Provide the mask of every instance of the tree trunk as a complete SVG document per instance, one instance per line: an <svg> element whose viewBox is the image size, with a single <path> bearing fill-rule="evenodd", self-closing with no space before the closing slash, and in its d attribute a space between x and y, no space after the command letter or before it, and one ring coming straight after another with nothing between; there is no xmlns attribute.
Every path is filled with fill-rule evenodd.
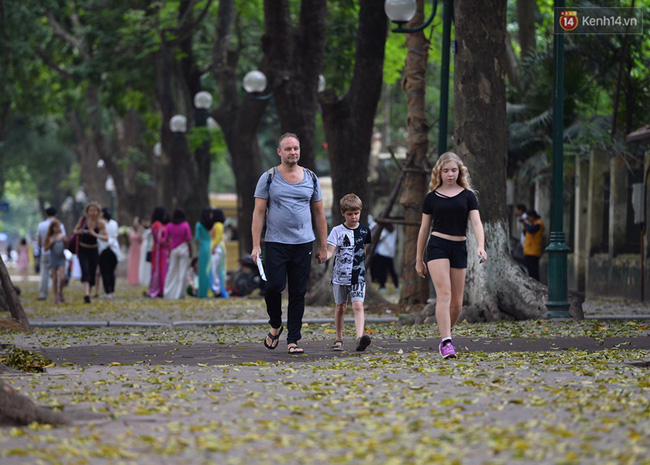
<svg viewBox="0 0 650 465"><path fill-rule="evenodd" d="M429 43L423 32L406 34L406 44L408 51L405 63L405 69L402 87L407 96L407 123L408 133L407 140L408 160L412 160L404 174L404 182L400 202L404 209L404 220L409 223L419 223L421 219L421 204L427 192L428 176L424 169L428 147L428 134L429 126L426 113L426 71ZM399 303L406 304L425 303L429 296L429 281L418 278L415 269L416 251L419 226L407 224L404 228L405 239L404 244L402 289ZM406 27L417 27L424 22L423 0L418 0L417 14Z"/></svg>
<svg viewBox="0 0 650 465"><path fill-rule="evenodd" d="M509 235L507 226L506 175L507 135L504 54L506 0L487 0L483 2L462 1L457 3L455 12L457 49L455 57L454 85L456 150L474 176L471 181L478 194L481 215L485 229L488 261L480 265L476 259L476 245L472 234L468 232L468 248L469 252L464 315L467 319L497 320L507 318L519 319L538 318L545 315L546 287L521 273L508 253ZM580 305L572 305L572 315L582 317Z"/></svg>
<svg viewBox="0 0 650 465"><path fill-rule="evenodd" d="M535 14L537 7L536 0L517 0L517 17L519 28L519 32L518 36L521 49L521 58L523 58L527 55L533 54L536 50L535 19Z"/></svg>
<svg viewBox="0 0 650 465"><path fill-rule="evenodd" d="M33 422L45 424L62 425L71 423L63 414L52 410L46 407L37 406L27 397L21 394L0 379L0 426L10 426L27 425ZM5 366L0 363L0 373L7 370Z"/></svg>
<svg viewBox="0 0 650 465"><path fill-rule="evenodd" d="M327 90L319 95L323 113L323 123L327 141L330 160L334 200L332 210L333 225L339 224L341 220L338 210L338 200L347 193L354 193L367 202L368 190L368 171L371 140L376 109L381 94L384 53L387 30L387 21L383 8L383 0L363 0L360 2L359 23L354 72L350 88L343 98L339 99L333 90Z"/></svg>
<svg viewBox="0 0 650 465"><path fill-rule="evenodd" d="M322 66L327 27L327 2L323 0L303 0L301 4L299 25L296 29L292 25L288 0L264 0L266 32L263 38L263 49L268 59L269 76L281 125L281 132L294 132L299 136L301 143L301 164L315 171L315 124L318 107L317 91L318 79Z"/></svg>
<svg viewBox="0 0 650 465"><path fill-rule="evenodd" d="M102 151L114 155L105 157L106 171L112 175L116 188L116 206L114 214L116 220L119 224L130 225L134 217L147 218L159 202L160 194L157 187L157 176L158 160L153 154L152 147L143 146L142 136L146 131L141 115L134 111L129 111L123 117L114 119L115 145L115 150L106 149ZM141 176L145 172L148 176L148 182L144 182Z"/></svg>
<svg viewBox="0 0 650 465"><path fill-rule="evenodd" d="M4 262L0 256L0 285L2 292L0 296L0 303L2 310L8 310L13 318L20 323L26 332L31 332L31 326L22 306L7 270Z"/></svg>
<svg viewBox="0 0 650 465"><path fill-rule="evenodd" d="M367 205L368 201L368 173L370 150L374 119L382 87L384 51L387 32L386 21L382 0L363 0L360 2L359 23L354 71L350 88L344 97L340 100L333 90L329 89L319 94L323 117L323 123L329 152L334 200L332 208L332 227L342 222L338 206L338 200L347 193L356 193ZM310 293L309 301L311 305L328 305L331 301L331 292ZM321 282L329 283L326 273ZM370 287L366 298L373 298ZM368 213L366 209L363 213L365 219ZM316 282L313 276L310 282Z"/></svg>
<svg viewBox="0 0 650 465"><path fill-rule="evenodd" d="M182 208L187 211L188 221L193 222L198 221L198 212L207 202L207 191L203 203L194 201L191 190L197 189L196 182L197 169L193 155L189 153L189 149L186 134L180 133L172 133L169 125L172 117L176 114L190 115L191 107L188 103L187 87L179 68L179 64L170 45L163 41L154 53L154 60L156 87L156 97L162 113L161 136L162 153L160 158L161 166L161 178L162 204L169 209Z"/></svg>
<svg viewBox="0 0 650 465"><path fill-rule="evenodd" d="M211 114L222 129L231 158L238 197L238 222L240 254L250 253L252 246L251 228L254 205L254 191L259 178L265 170L257 134L260 122L267 106L267 100L256 100L249 95L241 103L237 103L240 83L237 72L240 50L233 47L234 41L231 36L236 14L234 0L221 0L219 5L213 52L213 63L212 72L218 84L221 104ZM266 56L260 68L266 69Z"/></svg>
<svg viewBox="0 0 650 465"><path fill-rule="evenodd" d="M254 194L258 179L266 169L263 164L263 157L258 143L257 132L266 105L266 101L255 100L248 96L240 106L236 106L236 111L219 111L215 113L215 118L222 129L230 152L238 197L238 222L240 253L250 253L252 246L251 226L254 207Z"/></svg>

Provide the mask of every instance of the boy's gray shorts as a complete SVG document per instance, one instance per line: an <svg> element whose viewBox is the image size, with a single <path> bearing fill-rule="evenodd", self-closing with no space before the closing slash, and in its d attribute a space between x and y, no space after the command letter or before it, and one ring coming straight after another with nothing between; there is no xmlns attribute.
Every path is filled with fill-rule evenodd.
<svg viewBox="0 0 650 465"><path fill-rule="evenodd" d="M335 303L337 305L343 304L347 302L349 295L351 302L359 301L363 302L365 298L366 284L364 283L360 283L353 285L344 285L336 284L332 283L332 286Z"/></svg>

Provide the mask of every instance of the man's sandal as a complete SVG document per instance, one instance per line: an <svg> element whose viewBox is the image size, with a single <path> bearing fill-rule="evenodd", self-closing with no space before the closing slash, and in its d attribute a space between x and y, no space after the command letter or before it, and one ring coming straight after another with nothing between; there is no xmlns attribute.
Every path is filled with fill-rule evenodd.
<svg viewBox="0 0 650 465"><path fill-rule="evenodd" d="M371 337L365 334L364 335L357 339L357 344L356 351L365 351L366 348L370 345L371 341Z"/></svg>
<svg viewBox="0 0 650 465"><path fill-rule="evenodd" d="M333 351L343 351L343 341L339 339L335 340L331 348L332 348Z"/></svg>
<svg viewBox="0 0 650 465"><path fill-rule="evenodd" d="M281 326L279 331L277 335L273 335L270 331L264 340L264 346L268 349L272 350L276 348L277 347L279 342L279 338L283 331L283 326ZM271 344L267 343L267 338L271 340Z"/></svg>
<svg viewBox="0 0 650 465"><path fill-rule="evenodd" d="M295 344L288 346L288 354L291 355L300 355L304 354L304 352L303 348Z"/></svg>

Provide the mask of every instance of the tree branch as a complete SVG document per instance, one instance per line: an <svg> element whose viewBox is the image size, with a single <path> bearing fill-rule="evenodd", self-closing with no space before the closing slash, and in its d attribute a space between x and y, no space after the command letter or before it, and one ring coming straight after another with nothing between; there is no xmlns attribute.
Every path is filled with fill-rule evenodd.
<svg viewBox="0 0 650 465"><path fill-rule="evenodd" d="M190 17L194 0L192 0L185 11L180 19L178 28L176 29L176 33L177 37L174 42L182 41L192 34L205 17L212 3L212 0L208 0L204 8L197 18L193 21L187 21L187 18Z"/></svg>
<svg viewBox="0 0 650 465"><path fill-rule="evenodd" d="M70 80L76 80L76 76L73 74L59 67L57 63L48 55L44 51L40 50L36 50L36 54L43 60L44 64L55 71L59 74L64 78Z"/></svg>
<svg viewBox="0 0 650 465"><path fill-rule="evenodd" d="M55 34L63 39L77 49L81 55L85 60L90 60L90 56L80 40L65 30L54 17L53 13L49 10L45 9L44 13L47 18L49 23L53 29Z"/></svg>

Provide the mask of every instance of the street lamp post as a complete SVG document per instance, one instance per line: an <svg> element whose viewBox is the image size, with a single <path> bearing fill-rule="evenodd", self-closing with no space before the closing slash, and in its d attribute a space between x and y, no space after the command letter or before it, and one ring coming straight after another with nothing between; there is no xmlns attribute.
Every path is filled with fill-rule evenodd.
<svg viewBox="0 0 650 465"><path fill-rule="evenodd" d="M180 135L185 133L187 129L187 119L184 115L176 114L170 120L170 128L171 132L177 135Z"/></svg>
<svg viewBox="0 0 650 465"><path fill-rule="evenodd" d="M247 93L250 94L252 99L259 100L267 100L273 97L273 93L272 92L266 95L260 95L267 88L267 80L266 76L262 71L254 70L246 74L243 79L243 86Z"/></svg>
<svg viewBox="0 0 650 465"><path fill-rule="evenodd" d="M196 127L203 127L207 126L207 122L209 117L209 110L212 104L213 99L210 93L206 91L200 91L194 96L195 116L194 114Z"/></svg>
<svg viewBox="0 0 650 465"><path fill-rule="evenodd" d="M105 190L109 193L110 197L110 208L112 216L115 217L115 200L116 190L114 180L112 176L109 174L105 182Z"/></svg>
<svg viewBox="0 0 650 465"><path fill-rule="evenodd" d="M451 26L453 7L453 0L443 0L443 36L441 64L441 72L439 106L438 151L438 156L447 151L448 113L449 91L450 57L451 39ZM385 11L390 20L399 26L391 31L402 33L411 33L420 32L430 25L434 18L436 13L438 0L432 0L432 12L430 16L422 25L412 28L404 28L403 26L412 19L416 12L416 0L386 0L385 5Z"/></svg>
<svg viewBox="0 0 650 465"><path fill-rule="evenodd" d="M564 80L564 34L554 34L554 76L553 99L553 119L552 124L553 146L552 193L550 245L545 249L548 253L548 300L546 304L548 318L571 318L567 296L567 255L570 250L566 244L563 229L563 121L564 117L563 106L564 94L563 90ZM558 8L564 7L564 0L555 0L556 13ZM555 21L559 20L556 16Z"/></svg>
<svg viewBox="0 0 650 465"><path fill-rule="evenodd" d="M110 198L110 206L111 214L115 217L115 203L116 203L115 199L116 191L114 180L110 174L108 174L105 183L105 189L108 193ZM96 166L101 169L105 168L105 162L103 159L99 159Z"/></svg>
<svg viewBox="0 0 650 465"><path fill-rule="evenodd" d="M200 172L197 180L198 182L196 194L198 196L196 201L199 205L209 200L209 179L210 157L210 141L208 137L206 128L209 128L209 124L210 120L209 111L213 101L212 95L206 91L200 91L194 97L195 113L194 111L195 127L197 131L204 131L205 138L200 138L201 142L196 149L196 158ZM198 219L200 213L197 209L196 218Z"/></svg>

